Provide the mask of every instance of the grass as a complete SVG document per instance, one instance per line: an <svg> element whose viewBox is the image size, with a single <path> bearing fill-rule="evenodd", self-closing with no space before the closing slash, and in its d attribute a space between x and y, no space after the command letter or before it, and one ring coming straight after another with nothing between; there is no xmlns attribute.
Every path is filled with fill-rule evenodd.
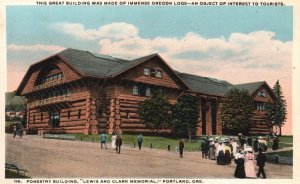
<svg viewBox="0 0 300 184"><path fill-rule="evenodd" d="M279 138L280 142L293 143L293 136L280 136Z"/></svg>
<svg viewBox="0 0 300 184"><path fill-rule="evenodd" d="M17 173L9 170L5 170L5 178L30 178L30 177L20 174Z"/></svg>
<svg viewBox="0 0 300 184"><path fill-rule="evenodd" d="M272 155L277 155L283 157L293 157L293 150L288 151L276 152L269 153L267 153L265 154Z"/></svg>
<svg viewBox="0 0 300 184"><path fill-rule="evenodd" d="M155 136L143 136L144 141L143 142L143 147L147 147L150 148L151 142L153 148L163 149L167 150L168 149L168 145L170 145L171 150L174 150L178 145L179 140L171 138ZM71 135L75 135L75 140L79 141L94 142L99 142L101 136L97 134L95 135L73 134ZM186 140L185 145L185 151L199 151L200 146L201 142L201 138L197 139L193 139L190 143ZM137 147L137 135L136 135L122 134L123 144L134 147L133 146L135 141ZM280 144L279 142L279 147L282 148L287 147L291 147L294 145L290 144L281 143L283 142L292 143L293 141L293 136L283 136L279 138L281 142ZM271 149L272 147L272 141L268 141L268 148ZM108 135L108 145L111 141L111 135ZM211 136L209 137L213 137L215 136Z"/></svg>
<svg viewBox="0 0 300 184"><path fill-rule="evenodd" d="M150 148L151 143L153 148L163 149L168 150L168 146L169 144L172 151L176 148L174 147L178 147L179 140L175 139L162 137L154 136L143 136L143 147L147 147ZM99 142L101 136L97 135L91 135L75 134L75 140L79 141L98 142ZM134 147L134 141L137 147L137 135L133 135L123 134L122 136L123 144L125 144ZM192 140L191 143L187 142L185 144L185 151L198 151L200 146L200 140L197 144L197 140ZM111 140L111 135L108 135L108 141L110 144Z"/></svg>

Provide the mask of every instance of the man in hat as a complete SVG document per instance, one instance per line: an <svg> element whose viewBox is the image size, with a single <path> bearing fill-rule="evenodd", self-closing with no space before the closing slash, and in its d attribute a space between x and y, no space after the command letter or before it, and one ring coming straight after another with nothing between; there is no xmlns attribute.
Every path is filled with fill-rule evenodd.
<svg viewBox="0 0 300 184"><path fill-rule="evenodd" d="M137 139L139 150L141 150L141 148L143 140L142 134L139 134L138 138Z"/></svg>
<svg viewBox="0 0 300 184"><path fill-rule="evenodd" d="M120 154L122 143L122 139L120 135L117 135L116 141L115 145L116 143L116 151L119 155Z"/></svg>
<svg viewBox="0 0 300 184"><path fill-rule="evenodd" d="M179 144L179 148L180 158L183 158L183 154L184 144L184 139L180 139Z"/></svg>
<svg viewBox="0 0 300 184"><path fill-rule="evenodd" d="M253 146L254 152L257 152L259 147L259 142L257 136L253 142Z"/></svg>
<svg viewBox="0 0 300 184"><path fill-rule="evenodd" d="M13 137L15 138L17 133L17 129L16 125L14 125L13 130Z"/></svg>
<svg viewBox="0 0 300 184"><path fill-rule="evenodd" d="M208 157L208 150L209 152L208 148L206 138L203 138L202 142L201 143L202 158L203 158L207 159Z"/></svg>
<svg viewBox="0 0 300 184"><path fill-rule="evenodd" d="M273 140L272 150L273 149L274 150L278 150L279 148L279 143L280 141L276 135Z"/></svg>
<svg viewBox="0 0 300 184"><path fill-rule="evenodd" d="M263 151L262 148L258 148L259 153L258 154L256 158L257 162L257 165L259 168L257 175L257 177L261 176L259 175L262 174L263 178L266 179L266 175L264 169L265 163L267 160L266 156L261 152Z"/></svg>
<svg viewBox="0 0 300 184"><path fill-rule="evenodd" d="M104 132L103 131L101 135L100 135L101 149L103 149L103 143L105 145L105 149L107 149L107 144L106 146L107 138L107 134Z"/></svg>

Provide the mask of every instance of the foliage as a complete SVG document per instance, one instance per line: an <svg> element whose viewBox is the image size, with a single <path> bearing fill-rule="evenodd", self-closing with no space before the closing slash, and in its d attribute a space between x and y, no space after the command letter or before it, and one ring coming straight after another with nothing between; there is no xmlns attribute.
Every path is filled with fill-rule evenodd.
<svg viewBox="0 0 300 184"><path fill-rule="evenodd" d="M251 121L252 113L254 109L254 104L252 99L247 90L241 90L234 88L228 91L225 96L226 96L226 100L221 104L221 124L223 128L226 131L230 132L234 134L240 133L247 134L247 133L251 127Z"/></svg>
<svg viewBox="0 0 300 184"><path fill-rule="evenodd" d="M180 97L177 102L172 109L172 121L171 119L172 124L171 127L174 134L180 137L195 136L196 134L197 127L198 121L198 102L196 98L190 95L185 95L181 97Z"/></svg>
<svg viewBox="0 0 300 184"><path fill-rule="evenodd" d="M151 129L153 133L158 133L159 131L160 130L164 128L168 128L170 123L170 112L171 108L165 97L161 92L157 91L156 92L155 91L151 97L152 98L147 99L139 105L139 110L138 108L139 116L144 120L146 127Z"/></svg>
<svg viewBox="0 0 300 184"><path fill-rule="evenodd" d="M14 92L9 92L11 93L6 93L5 96L6 100L5 109L7 111L20 111L26 109L26 102L25 98L19 96L15 96Z"/></svg>
<svg viewBox="0 0 300 184"><path fill-rule="evenodd" d="M268 113L267 114L267 118L268 122L271 122L271 125L276 126L282 127L283 126L285 121L286 121L287 112L286 105L286 101L284 98L281 86L279 82L279 80L278 79L273 88L273 92L276 98L274 104L269 103L266 109ZM281 132L280 130L280 134L281 136Z"/></svg>

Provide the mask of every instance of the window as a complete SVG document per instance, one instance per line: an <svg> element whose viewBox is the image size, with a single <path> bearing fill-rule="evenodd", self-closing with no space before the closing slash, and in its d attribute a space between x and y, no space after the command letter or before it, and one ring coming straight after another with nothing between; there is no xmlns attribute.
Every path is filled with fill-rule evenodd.
<svg viewBox="0 0 300 184"><path fill-rule="evenodd" d="M260 91L259 90L258 95L260 97L267 97L267 93L265 89L264 89Z"/></svg>
<svg viewBox="0 0 300 184"><path fill-rule="evenodd" d="M260 111L265 111L266 109L266 103L263 103L260 102L256 103L256 109Z"/></svg>
<svg viewBox="0 0 300 184"><path fill-rule="evenodd" d="M147 87L146 90L146 94L145 95L149 97L150 95L151 97L151 91L150 87Z"/></svg>
<svg viewBox="0 0 300 184"><path fill-rule="evenodd" d="M134 85L133 88L133 95L139 95L139 89L137 85Z"/></svg>
<svg viewBox="0 0 300 184"><path fill-rule="evenodd" d="M144 68L144 75L149 76L150 74L150 69L146 68Z"/></svg>
<svg viewBox="0 0 300 184"><path fill-rule="evenodd" d="M155 69L151 69L151 77L155 77L156 75L156 70Z"/></svg>
<svg viewBox="0 0 300 184"><path fill-rule="evenodd" d="M56 73L58 74L51 75L46 77L46 79L44 79L44 82L48 82L62 78L63 78L63 74L61 73Z"/></svg>
<svg viewBox="0 0 300 184"><path fill-rule="evenodd" d="M41 122L43 122L43 113L41 113Z"/></svg>
<svg viewBox="0 0 300 184"><path fill-rule="evenodd" d="M50 112L50 125L52 128L56 128L59 127L60 121L60 113L57 111L53 112Z"/></svg>
<svg viewBox="0 0 300 184"><path fill-rule="evenodd" d="M68 119L70 119L70 113L72 112L68 111Z"/></svg>
<svg viewBox="0 0 300 184"><path fill-rule="evenodd" d="M155 76L159 78L162 78L162 73L159 69L158 71L157 69L156 74Z"/></svg>
<svg viewBox="0 0 300 184"><path fill-rule="evenodd" d="M35 123L35 119L36 119L34 114L33 117L33 123Z"/></svg>

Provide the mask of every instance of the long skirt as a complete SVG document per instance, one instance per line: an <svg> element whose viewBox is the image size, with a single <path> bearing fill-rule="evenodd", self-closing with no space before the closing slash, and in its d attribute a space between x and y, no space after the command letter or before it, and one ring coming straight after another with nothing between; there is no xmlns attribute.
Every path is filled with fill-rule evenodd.
<svg viewBox="0 0 300 184"><path fill-rule="evenodd" d="M217 159L217 164L220 165L225 165L226 161L224 151L222 150L220 151L219 151Z"/></svg>
<svg viewBox="0 0 300 184"><path fill-rule="evenodd" d="M215 154L214 148L212 147L210 147L209 150L209 159L214 160L216 159Z"/></svg>
<svg viewBox="0 0 300 184"><path fill-rule="evenodd" d="M254 163L253 160L249 160L245 162L245 171L246 177L251 178L255 178L257 177L255 171L254 167Z"/></svg>
<svg viewBox="0 0 300 184"><path fill-rule="evenodd" d="M236 178L244 178L246 177L244 163L244 159L240 158L236 160L235 161L236 165L237 163L234 175Z"/></svg>
<svg viewBox="0 0 300 184"><path fill-rule="evenodd" d="M226 164L231 164L231 155L229 151L227 149L225 152L225 156Z"/></svg>

